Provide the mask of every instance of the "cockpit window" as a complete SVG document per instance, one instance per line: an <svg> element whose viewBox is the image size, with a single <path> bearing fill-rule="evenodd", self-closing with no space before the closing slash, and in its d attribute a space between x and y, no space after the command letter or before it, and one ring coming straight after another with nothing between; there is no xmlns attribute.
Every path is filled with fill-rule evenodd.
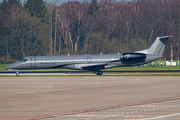
<svg viewBox="0 0 180 120"><path fill-rule="evenodd" d="M21 59L20 62L21 62L25 59Z"/></svg>
<svg viewBox="0 0 180 120"><path fill-rule="evenodd" d="M20 62L26 62L28 60L26 59L21 59Z"/></svg>
<svg viewBox="0 0 180 120"><path fill-rule="evenodd" d="M28 60L26 59L25 58L23 62L26 62Z"/></svg>

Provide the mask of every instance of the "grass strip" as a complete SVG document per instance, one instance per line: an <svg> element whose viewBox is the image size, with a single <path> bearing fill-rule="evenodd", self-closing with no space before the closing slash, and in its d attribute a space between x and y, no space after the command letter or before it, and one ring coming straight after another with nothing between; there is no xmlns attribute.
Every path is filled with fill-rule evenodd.
<svg viewBox="0 0 180 120"><path fill-rule="evenodd" d="M180 66L140 66L136 67L119 67L108 69L103 70L104 72L109 71L119 71L123 70L121 71L128 70L136 71L139 70L180 70ZM78 71L76 70L69 69L63 68L58 68L56 69L37 69L21 70L18 71ZM1 72L5 72L9 71L4 68L6 67L11 64L0 64L0 70Z"/></svg>

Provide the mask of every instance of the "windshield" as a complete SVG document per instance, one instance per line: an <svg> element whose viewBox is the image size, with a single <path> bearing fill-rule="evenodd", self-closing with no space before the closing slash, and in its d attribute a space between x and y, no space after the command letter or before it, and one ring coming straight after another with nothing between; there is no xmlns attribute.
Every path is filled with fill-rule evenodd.
<svg viewBox="0 0 180 120"><path fill-rule="evenodd" d="M21 62L26 62L27 61L26 57L24 60L24 58L19 61Z"/></svg>

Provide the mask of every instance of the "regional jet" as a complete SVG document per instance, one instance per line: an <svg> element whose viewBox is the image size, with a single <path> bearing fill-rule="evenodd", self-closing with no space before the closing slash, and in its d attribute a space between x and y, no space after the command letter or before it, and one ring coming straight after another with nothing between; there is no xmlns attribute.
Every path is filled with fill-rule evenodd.
<svg viewBox="0 0 180 120"><path fill-rule="evenodd" d="M17 71L16 72L17 77L19 74L18 70L27 69L40 69L61 68L65 68L79 70L85 70L92 71L97 75L101 75L104 73L100 70L110 68L119 67L136 66L146 64L150 62L154 61L162 57L168 38L173 37L171 36L164 36L162 37L157 37L153 44L148 49L134 52L127 53L109 54L105 54L85 55L72 55L52 56L31 56L25 57L19 61L10 65L6 67L7 68L5 69Z"/></svg>

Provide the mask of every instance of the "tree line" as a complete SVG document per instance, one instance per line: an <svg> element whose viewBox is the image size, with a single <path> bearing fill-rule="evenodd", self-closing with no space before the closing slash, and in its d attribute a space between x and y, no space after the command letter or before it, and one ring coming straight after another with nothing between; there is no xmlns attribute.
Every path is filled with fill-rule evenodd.
<svg viewBox="0 0 180 120"><path fill-rule="evenodd" d="M26 56L47 55L65 55L72 54L70 55L85 54L97 54L101 53L104 54L113 53L130 52L148 48L152 43L156 37L160 36L173 35L174 38L168 41L168 44L163 55L166 59L170 59L170 46L173 46L174 54L174 59L179 58L180 53L179 51L180 43L179 45L180 31L180 4L179 0L145 0L123 1L119 2L112 0L101 0L97 2L97 0L92 0L90 3L86 1L81 2L75 1L69 1L59 5L55 3L48 3L41 0L28 0L22 3L18 0L4 0L0 5L0 59L3 61L16 61Z"/></svg>

